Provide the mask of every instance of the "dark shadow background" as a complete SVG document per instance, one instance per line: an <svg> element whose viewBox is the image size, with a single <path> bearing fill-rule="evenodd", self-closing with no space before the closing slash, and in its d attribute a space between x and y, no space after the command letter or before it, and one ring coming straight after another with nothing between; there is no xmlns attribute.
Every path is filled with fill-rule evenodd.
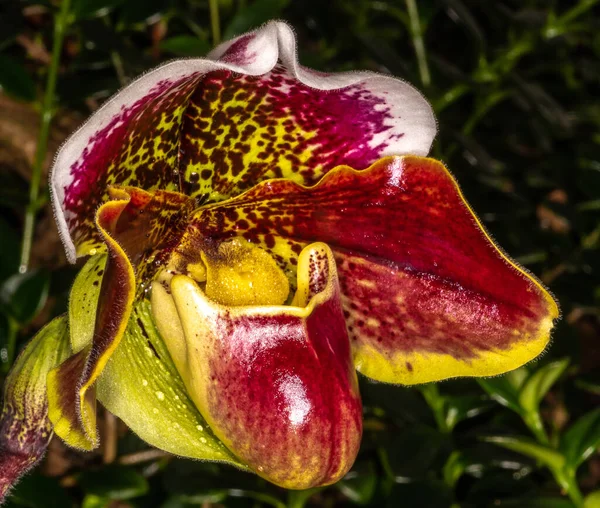
<svg viewBox="0 0 600 508"><path fill-rule="evenodd" d="M301 63L325 71L368 69L399 76L420 88L433 105L439 120L439 133L431 154L452 169L470 203L501 246L549 287L561 304L562 316L547 354L527 370L548 381L539 391L541 416L553 447L585 457L576 477L584 496L600 488L600 458L595 450L600 442L600 144L600 2L593 0L566 1L388 0L218 0L222 40L276 18L288 20L297 30ZM365 434L359 459L347 477L334 486L304 493L290 493L228 467L182 460L151 451L121 424L99 414L105 443L116 443L116 454L103 448L91 454L79 454L54 440L43 466L23 480L6 506L49 507L107 507L275 506L536 507L574 507L542 459L530 450L512 451L481 441L485 435L512 435L533 438L519 413L499 404L501 380L484 389L474 380L456 380L422 388L402 388L361 382L365 408ZM17 327L17 350L51 317L64 312L76 268L67 266L47 202L38 217L33 250L33 271L15 282L19 261L20 239L38 131L40 106L50 59L56 1L2 0L0 4L0 357L4 374L9 367L8 342L12 327ZM75 0L58 76L57 109L52 125L45 168L63 139L109 96L141 72L171 58L204 55L213 44L208 0ZM586 425L573 423L586 414ZM48 201L44 179L42 197Z"/></svg>

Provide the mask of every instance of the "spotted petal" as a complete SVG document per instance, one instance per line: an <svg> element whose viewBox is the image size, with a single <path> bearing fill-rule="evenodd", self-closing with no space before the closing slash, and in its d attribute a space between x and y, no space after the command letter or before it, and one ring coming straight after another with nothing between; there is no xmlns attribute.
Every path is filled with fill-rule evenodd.
<svg viewBox="0 0 600 508"><path fill-rule="evenodd" d="M57 156L52 173L53 202L60 231L70 261L104 245L94 225L94 212L108 197L108 185L128 185L150 190L158 188L186 193L204 203L231 197L267 178L286 177L303 184L312 185L325 173L342 162L364 169L381 156L410 153L423 155L428 152L436 129L431 108L416 90L398 79L367 72L328 74L313 71L298 65L293 31L284 23L272 22L259 29L220 46L208 58L174 61L145 74L111 99L64 145Z"/></svg>
<svg viewBox="0 0 600 508"><path fill-rule="evenodd" d="M313 244L302 252L298 271L299 287L293 306L226 306L211 301L194 280L184 275L175 275L169 283L156 283L152 290L153 311L159 328L192 399L215 433L235 455L261 476L283 487L298 489L330 484L340 479L350 468L358 451L362 426L362 414L356 376L351 360L350 347L340 301L335 262L329 248L323 244Z"/></svg>
<svg viewBox="0 0 600 508"><path fill-rule="evenodd" d="M513 369L537 356L547 344L553 321L559 314L555 301L537 280L505 255L493 242L463 197L455 181L445 167L436 160L410 156L382 159L363 172L342 166L330 172L314 187L305 187L284 179L264 182L241 196L198 211L179 247L182 257L190 256L207 241L241 236L269 250L288 274L293 286L298 254L310 242L317 240L328 243L335 253L340 279L342 298L357 369L368 376L381 381L410 384L438 380L450 377L494 375Z"/></svg>

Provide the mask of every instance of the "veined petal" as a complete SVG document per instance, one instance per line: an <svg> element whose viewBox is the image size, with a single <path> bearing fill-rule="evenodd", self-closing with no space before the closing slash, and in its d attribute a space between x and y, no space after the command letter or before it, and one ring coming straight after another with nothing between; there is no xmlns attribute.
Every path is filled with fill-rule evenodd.
<svg viewBox="0 0 600 508"><path fill-rule="evenodd" d="M553 321L559 314L554 300L538 281L512 261L495 245L464 199L455 181L445 167L435 160L417 157L384 158L363 172L342 166L329 173L314 187L304 187L284 179L264 182L237 198L199 210L179 248L184 256L187 249L200 249L205 238L222 239L241 236L269 250L288 274L292 284L298 252L315 239L328 243L335 252L344 306L357 369L369 377L386 382L413 384L460 376L494 375L513 369L537 356L547 344Z"/></svg>
<svg viewBox="0 0 600 508"><path fill-rule="evenodd" d="M346 328L339 298L339 290L333 255L325 244L312 244L300 254L299 289L294 306L222 306L209 299L194 280L184 275L175 275L169 283L154 283L152 291L152 302L155 319L190 396L215 433L235 455L261 476L283 487L298 489L330 484L340 479L351 466L358 451L362 426L361 406Z"/></svg>
<svg viewBox="0 0 600 508"><path fill-rule="evenodd" d="M52 435L52 426L47 416L48 408L46 393L46 378L49 370L65 359L70 353L67 322L66 316L61 316L44 327L28 344L15 362L4 384L3 409L0 418L0 504L10 488L18 481L19 477L25 473L43 457Z"/></svg>
<svg viewBox="0 0 600 508"><path fill-rule="evenodd" d="M148 299L135 304L125 335L108 362L97 383L98 400L112 413L125 422L129 428L150 445L177 455L198 459L226 462L241 468L245 468L215 436L210 427L191 401L180 376L175 367L167 349L154 324Z"/></svg>
<svg viewBox="0 0 600 508"><path fill-rule="evenodd" d="M346 162L363 169L383 155L411 153L427 154L437 128L431 109L419 92L398 79L367 72L324 74L302 67L297 62L295 37L290 27L280 22L271 22L259 29L220 46L206 59L189 59L171 62L145 74L108 101L96 114L65 143L58 154L52 172L51 185L56 216L69 261L101 246L102 241L93 224L95 209L108 198L109 185L130 185L150 190L158 188L183 192L206 202L234 196L262 180L284 175L309 186L335 166Z"/></svg>

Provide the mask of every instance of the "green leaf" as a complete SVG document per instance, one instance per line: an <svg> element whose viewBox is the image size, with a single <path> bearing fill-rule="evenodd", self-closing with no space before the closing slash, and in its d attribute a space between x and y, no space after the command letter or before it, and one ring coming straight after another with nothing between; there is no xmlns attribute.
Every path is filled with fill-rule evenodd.
<svg viewBox="0 0 600 508"><path fill-rule="evenodd" d="M572 425L562 437L560 445L560 449L566 457L567 465L574 469L578 467L581 463L591 456L600 445L600 407L583 416Z"/></svg>
<svg viewBox="0 0 600 508"><path fill-rule="evenodd" d="M288 495L287 508L302 508L305 506L309 499L326 488L327 487L318 487L310 489L302 490L292 490L288 491Z"/></svg>
<svg viewBox="0 0 600 508"><path fill-rule="evenodd" d="M493 378L477 379L479 384L494 400L520 414L523 412L519 401L519 393L518 389L508 376L505 375Z"/></svg>
<svg viewBox="0 0 600 508"><path fill-rule="evenodd" d="M469 464L469 462L461 452L457 450L452 452L443 468L443 474L444 480L447 486L453 489L461 476L465 471Z"/></svg>
<svg viewBox="0 0 600 508"><path fill-rule="evenodd" d="M537 412L541 401L552 386L559 378L569 365L569 358L565 358L560 360L550 363L540 368L527 378L521 390L519 397L519 403L522 408L529 412Z"/></svg>
<svg viewBox="0 0 600 508"><path fill-rule="evenodd" d="M450 439L449 435L427 426L421 424L412 426L394 434L389 441L385 440L382 444L382 448L387 454L390 467L396 478L413 479L426 477L436 462L450 447Z"/></svg>
<svg viewBox="0 0 600 508"><path fill-rule="evenodd" d="M30 102L36 98L36 94L35 83L26 70L19 62L5 55L0 54L0 92L4 92L16 98Z"/></svg>
<svg viewBox="0 0 600 508"><path fill-rule="evenodd" d="M102 498L106 498L112 500L125 500L134 498L145 494L149 488L147 480L141 475L131 468L117 465L109 465L97 470L87 470L81 473L78 478L78 482L81 487L86 493Z"/></svg>
<svg viewBox="0 0 600 508"><path fill-rule="evenodd" d="M209 490L202 494L188 495L177 495L170 497L166 503L160 506L162 508L188 508L221 503L229 497L227 491L221 490Z"/></svg>
<svg viewBox="0 0 600 508"><path fill-rule="evenodd" d="M179 35L161 41L160 45L160 49L168 53L171 53L177 56L204 56L210 51L211 47L210 43L206 40L199 39L198 37L186 35Z"/></svg>
<svg viewBox="0 0 600 508"><path fill-rule="evenodd" d="M223 35L224 39L229 39L241 34L252 29L256 28L270 19L278 18L283 10L290 2L290 0L256 0L244 8L238 10L237 14L233 18L225 30Z"/></svg>
<svg viewBox="0 0 600 508"><path fill-rule="evenodd" d="M534 441L527 438L508 436L489 436L482 439L486 442L492 443L528 456L534 458L550 468L554 470L562 469L565 463L565 457L559 452L545 445L539 444Z"/></svg>
<svg viewBox="0 0 600 508"><path fill-rule="evenodd" d="M99 496L93 494L89 494L84 497L81 508L109 508L111 503L111 499Z"/></svg>
<svg viewBox="0 0 600 508"><path fill-rule="evenodd" d="M377 485L377 477L373 465L370 463L357 465L340 481L336 485L340 492L346 496L352 503L362 505L370 502L375 492Z"/></svg>
<svg viewBox="0 0 600 508"><path fill-rule="evenodd" d="M492 407L493 403L483 396L461 395L463 396L445 396L445 415L446 425L449 430L453 430L456 425L463 420L477 416L488 410Z"/></svg>
<svg viewBox="0 0 600 508"><path fill-rule="evenodd" d="M529 475L520 476L520 472L508 469L491 469L484 473L482 477L478 479L468 491L464 506L483 507L490 507L490 500L501 500L498 506L503 506L503 501L512 498L531 495L536 491L534 483Z"/></svg>
<svg viewBox="0 0 600 508"><path fill-rule="evenodd" d="M22 325L29 323L45 305L49 291L50 275L44 271L35 270L24 274L16 274L10 277L4 282L0 288L0 301L5 307L10 316Z"/></svg>

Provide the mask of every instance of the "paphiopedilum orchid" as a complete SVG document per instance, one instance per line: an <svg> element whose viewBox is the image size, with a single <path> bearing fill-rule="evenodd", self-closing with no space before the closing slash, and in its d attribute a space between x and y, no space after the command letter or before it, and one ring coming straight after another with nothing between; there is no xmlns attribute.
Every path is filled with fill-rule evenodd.
<svg viewBox="0 0 600 508"><path fill-rule="evenodd" d="M206 59L174 61L142 76L105 104L59 151L50 180L56 217L69 260L89 256L72 289L68 315L58 318L35 337L19 358L6 384L1 440L0 485L3 491L42 455L53 432L73 447L89 450L97 446L96 399L151 445L181 456L232 463L287 488L307 488L336 482L352 467L362 435L361 405L356 372L385 383L417 384L458 376L489 376L509 371L536 357L545 347L559 308L538 280L512 261L495 245L465 200L451 174L440 162L426 158L437 127L429 104L412 86L394 78L366 72L323 74L298 65L293 31L284 23L274 22L216 48Z"/></svg>

